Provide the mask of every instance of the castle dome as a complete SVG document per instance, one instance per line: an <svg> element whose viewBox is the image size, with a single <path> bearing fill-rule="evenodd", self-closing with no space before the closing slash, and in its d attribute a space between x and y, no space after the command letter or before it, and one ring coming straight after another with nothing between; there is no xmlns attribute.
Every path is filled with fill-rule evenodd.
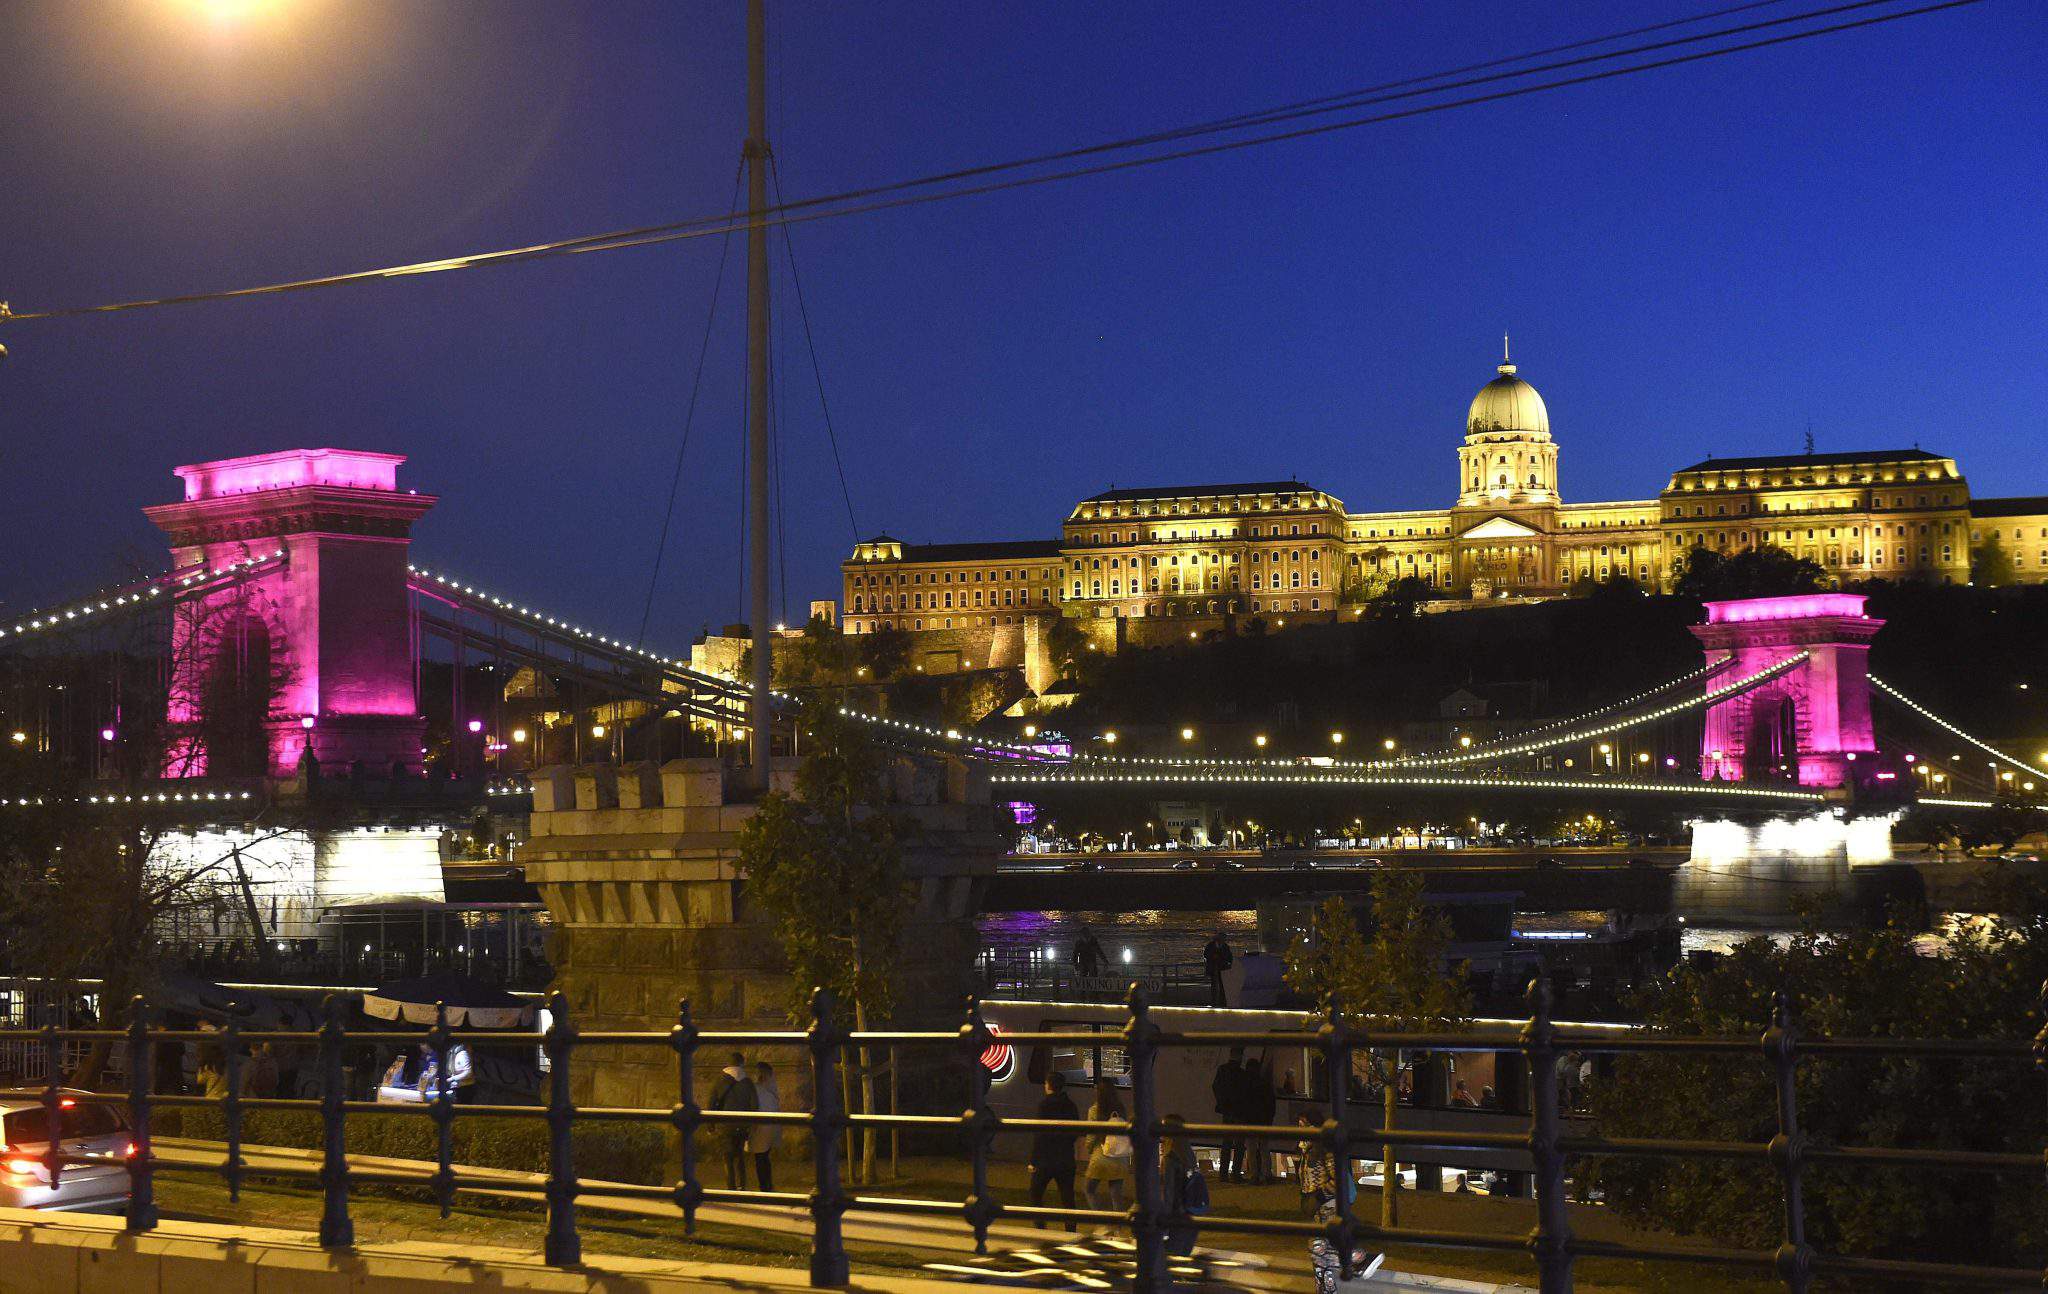
<svg viewBox="0 0 2048 1294"><path fill-rule="evenodd" d="M1517 432L1534 433L1548 438L1550 431L1547 409L1541 397L1534 387L1516 375L1516 366L1504 358L1497 368L1498 376L1479 390L1469 406L1467 423L1468 433Z"/></svg>

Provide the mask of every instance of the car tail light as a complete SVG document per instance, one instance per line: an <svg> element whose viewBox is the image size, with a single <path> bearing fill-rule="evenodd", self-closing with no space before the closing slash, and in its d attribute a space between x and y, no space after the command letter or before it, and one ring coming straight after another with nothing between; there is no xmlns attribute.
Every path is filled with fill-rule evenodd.
<svg viewBox="0 0 2048 1294"><path fill-rule="evenodd" d="M138 1148L135 1142L132 1141L125 1144L121 1152L121 1157L125 1159L132 1158L136 1155Z"/></svg>
<svg viewBox="0 0 2048 1294"><path fill-rule="evenodd" d="M61 1098L58 1102L60 1109L75 1108L77 1101L73 1098Z"/></svg>

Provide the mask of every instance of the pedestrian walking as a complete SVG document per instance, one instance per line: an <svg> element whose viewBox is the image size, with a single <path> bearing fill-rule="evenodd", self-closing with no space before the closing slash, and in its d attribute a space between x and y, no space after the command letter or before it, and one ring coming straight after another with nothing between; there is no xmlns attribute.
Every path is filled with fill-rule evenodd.
<svg viewBox="0 0 2048 1294"><path fill-rule="evenodd" d="M753 1159L758 1189L765 1192L773 1191L773 1153L780 1146L781 1124L769 1121L752 1124L749 1132L747 1148ZM757 1112L779 1112L781 1107L773 1069L769 1062L761 1061L754 1065L754 1086Z"/></svg>
<svg viewBox="0 0 2048 1294"><path fill-rule="evenodd" d="M1073 1209L1076 1205L1075 1193L1076 1167L1075 1145L1080 1134L1078 1130L1042 1130L1034 1135L1030 1157L1029 1197L1032 1207L1041 1206L1048 1185L1057 1186L1063 1207ZM1045 1094L1038 1106L1035 1117L1039 1119L1080 1121L1080 1110L1065 1092L1065 1075L1055 1070L1047 1074L1044 1085ZM1076 1231L1077 1225L1069 1220L1065 1230ZM1041 1220L1034 1225L1043 1230L1045 1223Z"/></svg>
<svg viewBox="0 0 2048 1294"><path fill-rule="evenodd" d="M1133 1144L1127 1133L1108 1131L1091 1136L1083 1183L1089 1208L1119 1212L1124 1209L1125 1185L1131 1175ZM1087 1116L1092 1122L1118 1123L1125 1120L1125 1111L1114 1082L1103 1080L1096 1085L1096 1098Z"/></svg>
<svg viewBox="0 0 2048 1294"><path fill-rule="evenodd" d="M756 1086L749 1076L742 1052L735 1051L730 1054L730 1062L722 1071L713 1088L709 1108L722 1111L753 1112L759 1108ZM744 1159L752 1126L738 1121L719 1124L717 1135L725 1163L728 1188L737 1190L745 1187Z"/></svg>
<svg viewBox="0 0 2048 1294"><path fill-rule="evenodd" d="M1210 992L1210 1006L1215 1007L1228 1007L1228 1002L1223 977L1235 960L1222 932L1218 931L1203 948L1203 959Z"/></svg>
<svg viewBox="0 0 2048 1294"><path fill-rule="evenodd" d="M1335 1169L1333 1156L1316 1134L1316 1126L1310 1115L1304 1113L1297 1118L1297 1124L1312 1134L1299 1143L1297 1182L1300 1199L1300 1211L1304 1217L1317 1217L1326 1202L1335 1199Z"/></svg>

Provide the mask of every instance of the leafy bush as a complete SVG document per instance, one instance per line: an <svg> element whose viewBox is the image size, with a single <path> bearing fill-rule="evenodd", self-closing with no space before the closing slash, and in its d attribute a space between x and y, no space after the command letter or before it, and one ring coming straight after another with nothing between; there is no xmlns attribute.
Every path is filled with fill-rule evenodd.
<svg viewBox="0 0 2048 1294"><path fill-rule="evenodd" d="M571 1132L575 1165L578 1177L646 1184L671 1183L678 1160L673 1131L656 1125L579 1121ZM452 1126L452 1161L461 1165L540 1173L548 1170L548 1128L541 1118L458 1117ZM350 1115L344 1124L348 1154L432 1161L437 1157L436 1125L423 1113ZM243 1115L243 1143L318 1150L322 1136L320 1116L313 1111L249 1111ZM157 1134L225 1142L226 1128L224 1115L215 1109L186 1109L158 1119Z"/></svg>
<svg viewBox="0 0 2048 1294"><path fill-rule="evenodd" d="M1780 948L1763 939L1748 941L1714 965L1682 967L1642 995L1647 1020L1660 1033L1761 1037L1777 990L1788 994L1800 1033L1839 1038L2028 1038L2036 1025L2037 989L2048 974L2048 918L1962 927L1936 956L1916 948L1914 927L1896 920L1883 930L1833 935L1806 932ZM2028 1059L1804 1057L1795 1074L1801 1130L1819 1144L2038 1153L2048 1128ZM1856 1255L2035 1267L2048 1233L2031 1175L1814 1164L1805 1172L1808 1239L1820 1249ZM1623 1057L1612 1080L1593 1086L1594 1104L1602 1135L1765 1142L1778 1131L1772 1066L1756 1054ZM1617 1214L1658 1227L1757 1248L1774 1248L1781 1238L1781 1197L1776 1172L1757 1161L1609 1159L1592 1166Z"/></svg>

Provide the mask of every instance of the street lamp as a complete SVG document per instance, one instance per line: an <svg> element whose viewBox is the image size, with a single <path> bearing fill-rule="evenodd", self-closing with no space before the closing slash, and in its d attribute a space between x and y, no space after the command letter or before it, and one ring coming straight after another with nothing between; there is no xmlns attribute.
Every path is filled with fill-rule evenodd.
<svg viewBox="0 0 2048 1294"><path fill-rule="evenodd" d="M1254 745L1260 748L1264 748L1268 742L1268 737L1264 734L1259 734L1254 737ZM19 739L19 734L16 738Z"/></svg>
<svg viewBox="0 0 2048 1294"><path fill-rule="evenodd" d="M1397 741L1390 737L1383 740L1383 749L1388 752L1393 752L1397 747Z"/></svg>
<svg viewBox="0 0 2048 1294"><path fill-rule="evenodd" d="M601 723L594 723L590 729L591 735L594 739L603 739L607 734L607 729L606 725Z"/></svg>
<svg viewBox="0 0 2048 1294"><path fill-rule="evenodd" d="M1117 740L1117 733L1113 730L1103 732L1101 739L1107 744L1114 745Z"/></svg>
<svg viewBox="0 0 2048 1294"><path fill-rule="evenodd" d="M1183 741L1191 741L1195 735L1194 730L1190 727L1183 727L1180 731L1180 736Z"/></svg>
<svg viewBox="0 0 2048 1294"><path fill-rule="evenodd" d="M1458 737L1459 745L1463 748L1470 748L1472 744L1472 738L1469 734L1465 734Z"/></svg>
<svg viewBox="0 0 2048 1294"><path fill-rule="evenodd" d="M1344 740L1344 734L1340 731L1333 731L1330 735L1331 742L1335 745L1341 745Z"/></svg>

